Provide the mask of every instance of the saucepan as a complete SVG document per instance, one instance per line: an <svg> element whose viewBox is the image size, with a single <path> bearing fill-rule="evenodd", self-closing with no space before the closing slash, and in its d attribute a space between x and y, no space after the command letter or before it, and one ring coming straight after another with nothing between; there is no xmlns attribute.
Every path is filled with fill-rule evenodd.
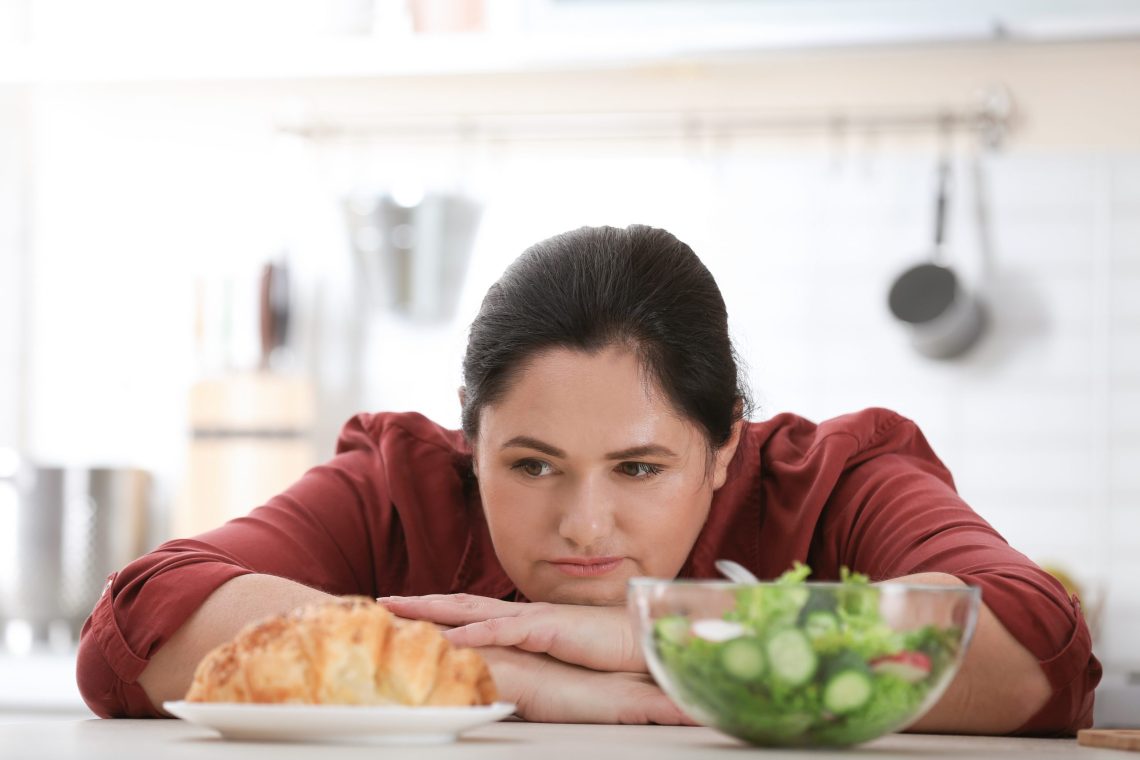
<svg viewBox="0 0 1140 760"><path fill-rule="evenodd" d="M950 177L950 162L945 154L938 163L934 242L927 259L907 269L896 278L890 289L888 303L891 313L906 326L912 346L920 353L930 358L949 359L962 355L980 339L987 325L986 309L980 296L966 285L956 269L946 262L945 227Z"/></svg>

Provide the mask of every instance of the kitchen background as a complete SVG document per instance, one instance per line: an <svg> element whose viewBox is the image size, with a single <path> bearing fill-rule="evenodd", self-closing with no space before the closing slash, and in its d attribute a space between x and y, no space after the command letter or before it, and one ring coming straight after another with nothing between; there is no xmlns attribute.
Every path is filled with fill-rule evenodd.
<svg viewBox="0 0 1140 760"><path fill-rule="evenodd" d="M389 0L166 0L0 0L0 624L0 716L84 710L72 684L72 638L108 571L159 542L244 513L332 454L338 428L357 410L415 410L458 428L457 388L467 325L499 272L531 242L583 224L662 225L690 244L720 280L758 404L757 419L792 410L816 420L879 404L917 420L967 500L1014 545L1080 587L1107 673L1097 714L1104 725L1140 720L1140 448L1140 7L1128 2L827 0L791 1ZM987 319L981 335L955 357L931 357L929 327L909 328L888 309L888 291L904 269L936 259L952 267ZM939 177L944 176L945 235L939 251L933 245Z"/></svg>

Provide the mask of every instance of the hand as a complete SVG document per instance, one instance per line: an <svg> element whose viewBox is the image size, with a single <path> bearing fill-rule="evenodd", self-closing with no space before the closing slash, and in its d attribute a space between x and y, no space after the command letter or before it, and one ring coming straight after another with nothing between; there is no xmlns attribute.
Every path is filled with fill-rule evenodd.
<svg viewBox="0 0 1140 760"><path fill-rule="evenodd" d="M517 603L464 594L413 597L385 597L378 600L394 614L456 627L443 633L454 645L468 647L514 647L527 652L547 654L563 662L595 670L645 674L647 668L628 613L624 608L540 603Z"/></svg>
<svg viewBox="0 0 1140 760"><path fill-rule="evenodd" d="M516 703L519 717L532 722L698 725L678 709L652 681L646 674L600 672L564 663L547 655L520 651L512 648L488 647L479 650L490 667L501 699Z"/></svg>

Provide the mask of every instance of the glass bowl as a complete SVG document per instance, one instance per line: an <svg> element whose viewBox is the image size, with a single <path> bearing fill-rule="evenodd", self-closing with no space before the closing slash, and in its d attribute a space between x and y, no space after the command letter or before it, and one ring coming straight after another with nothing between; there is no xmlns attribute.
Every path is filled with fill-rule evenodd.
<svg viewBox="0 0 1140 760"><path fill-rule="evenodd" d="M957 672L975 628L981 591L975 587L857 582L766 582L747 584L718 581L631 579L628 602L650 671L660 687L691 719L756 745L798 747L849 746L910 726L935 704Z"/></svg>

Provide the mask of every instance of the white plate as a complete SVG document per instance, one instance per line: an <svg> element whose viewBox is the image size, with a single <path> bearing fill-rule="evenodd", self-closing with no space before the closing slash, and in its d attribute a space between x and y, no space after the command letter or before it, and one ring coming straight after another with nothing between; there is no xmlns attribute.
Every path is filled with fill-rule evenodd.
<svg viewBox="0 0 1140 760"><path fill-rule="evenodd" d="M488 706L470 707L343 706L337 705L258 704L169 701L162 706L170 713L191 723L216 730L226 739L249 740L328 742L344 741L377 743L430 744L452 742L463 731L502 719L512 714L517 707L512 703L498 702Z"/></svg>

